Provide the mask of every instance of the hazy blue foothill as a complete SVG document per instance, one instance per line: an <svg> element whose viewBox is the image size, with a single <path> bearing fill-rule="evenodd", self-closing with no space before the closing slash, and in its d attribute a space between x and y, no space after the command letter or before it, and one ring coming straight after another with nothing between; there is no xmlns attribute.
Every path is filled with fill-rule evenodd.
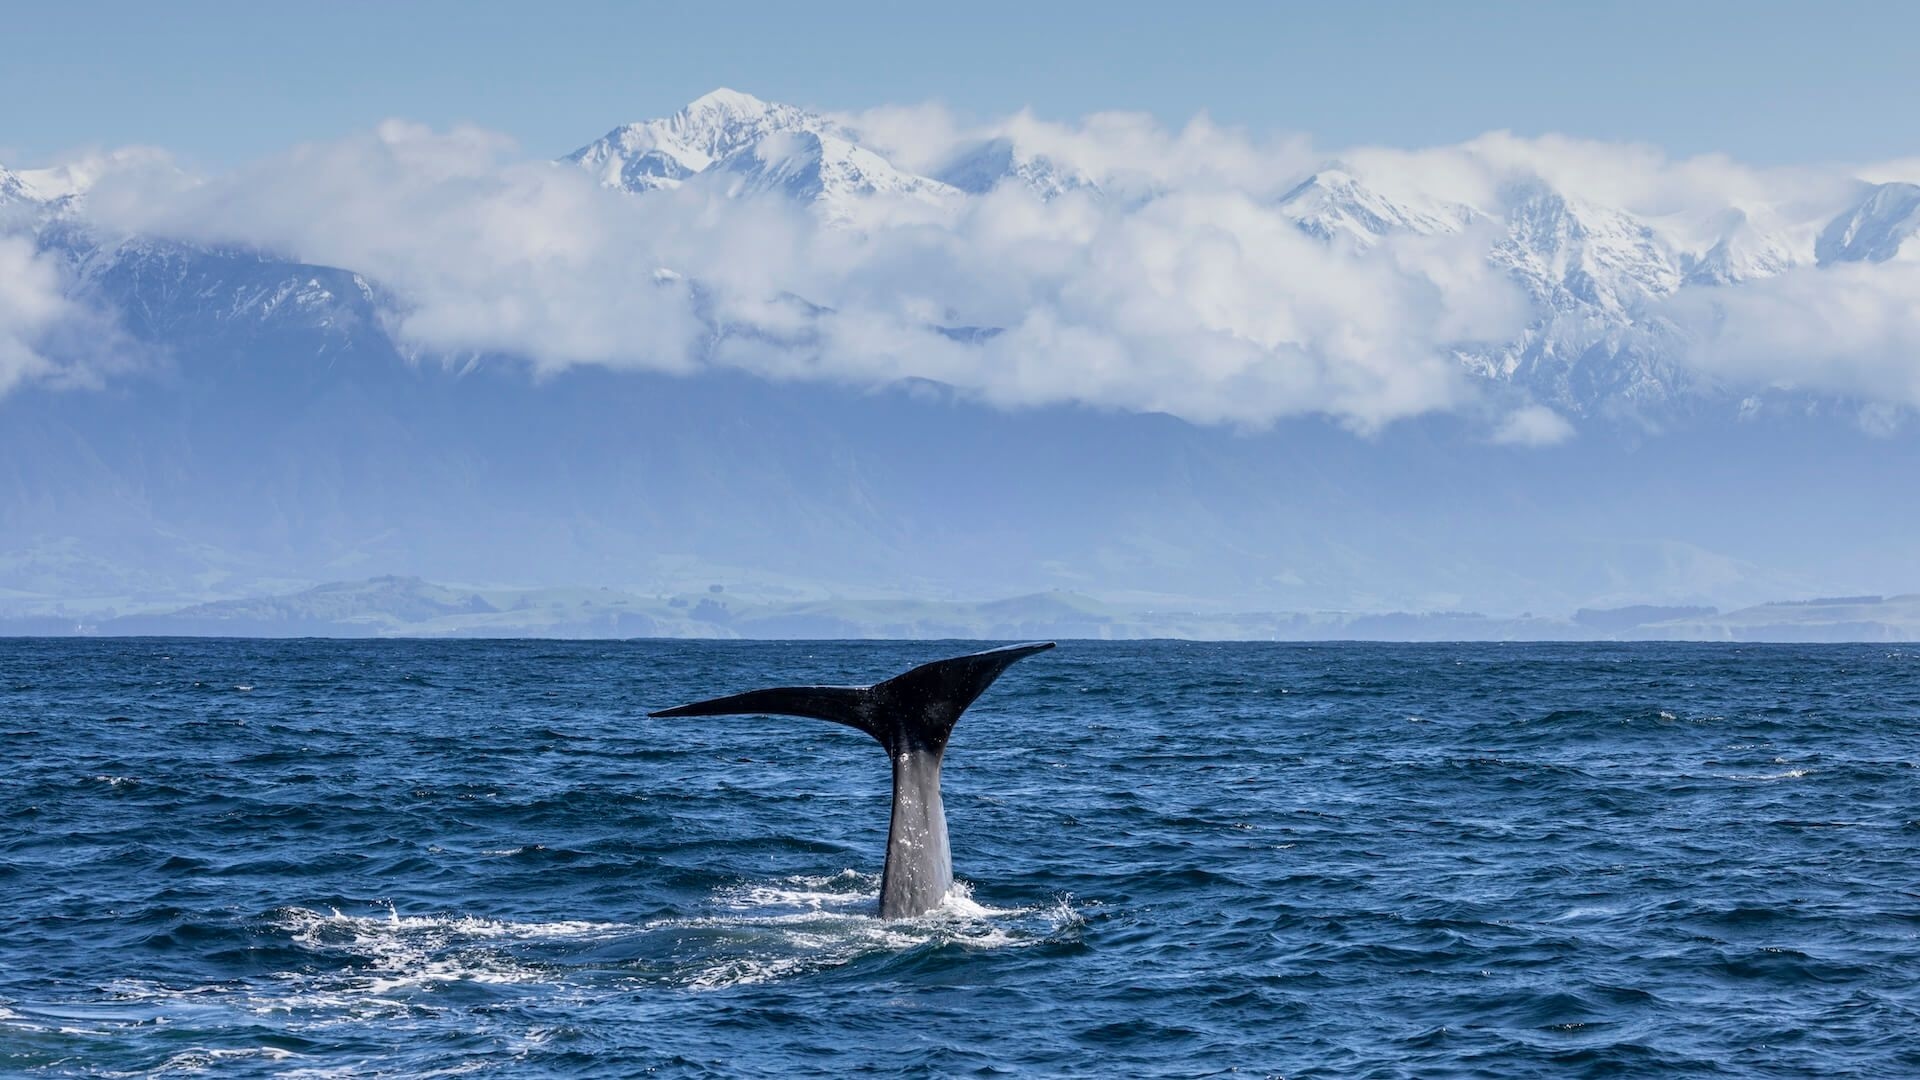
<svg viewBox="0 0 1920 1080"><path fill-rule="evenodd" d="M1003 640L1029 638L1317 641L1543 641L1906 642L1920 640L1920 595L1840 597L1764 604L1722 613L1712 608L1635 606L1552 615L1497 616L1470 612L1298 612L1155 609L1056 590L981 602L925 600L889 595L807 597L793 587L730 589L716 583L690 593L649 595L606 587L531 589L445 586L413 578L386 577L333 583L282 595L218 601L141 614L0 618L0 634L30 636L143 636L476 638L943 639Z"/></svg>

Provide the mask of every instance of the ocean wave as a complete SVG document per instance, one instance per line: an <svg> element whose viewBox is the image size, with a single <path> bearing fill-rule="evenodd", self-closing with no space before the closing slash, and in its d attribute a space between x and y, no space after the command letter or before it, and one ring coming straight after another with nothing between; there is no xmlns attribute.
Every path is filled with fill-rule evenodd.
<svg viewBox="0 0 1920 1080"><path fill-rule="evenodd" d="M1920 827L1913 808L1913 652L1874 647L1330 646L1076 644L1057 653L1068 676L1009 675L957 731L944 776L954 858L970 877L919 919L877 918L886 825L886 760L850 731L805 723L648 724L640 709L782 672L829 681L925 655L925 646L881 644L23 642L0 649L0 712L24 729L0 784L0 1075L281 1076L886 1074L1149 1075L1224 1073L1541 1076L1718 1069L1729 1074L1920 1076L1910 992Z"/></svg>

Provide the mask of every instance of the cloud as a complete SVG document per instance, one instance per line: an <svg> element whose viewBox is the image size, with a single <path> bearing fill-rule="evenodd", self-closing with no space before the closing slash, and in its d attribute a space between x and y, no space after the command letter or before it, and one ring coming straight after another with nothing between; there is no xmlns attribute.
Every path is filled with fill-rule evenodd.
<svg viewBox="0 0 1920 1080"><path fill-rule="evenodd" d="M519 159L510 143L476 128L439 132L395 121L359 137L302 146L234 173L195 183L158 183L151 172L100 179L89 195L94 218L117 229L260 248L364 273L400 298L394 328L405 343L426 352L511 352L547 373L581 363L678 372L713 363L781 378L825 378L865 384L914 377L937 379L1006 407L1068 402L1249 425L1313 411L1362 430L1461 403L1474 392L1448 351L1457 341L1509 338L1524 324L1518 292L1455 239L1404 238L1362 255L1331 250L1301 233L1272 203L1226 182L1255 151L1200 122L1171 135L1136 117L1108 116L1071 133L1015 118L1076 153L1101 154L1101 175L1117 176L1121 162L1183 155L1214 163L1213 182L1195 181L1137 203L1079 192L1049 202L1007 186L931 222L924 213L841 230L783 199L729 199L698 183L637 198L599 188L583 171ZM982 344L958 344L938 328L965 325L1005 329ZM754 329L712 348L710 323ZM1182 179L1162 168L1154 183Z"/></svg>
<svg viewBox="0 0 1920 1080"><path fill-rule="evenodd" d="M1202 114L1177 130L1169 130L1148 114L1119 111L1099 112L1071 124L1044 119L1027 110L984 122L968 122L940 104L883 107L834 118L903 168L929 173L951 163L956 156L991 140L1004 140L1026 158L1040 157L1085 176L1103 189L1124 199L1140 199L1171 189L1229 189L1257 195L1278 194L1323 158L1303 135L1256 139L1237 129L1221 127Z"/></svg>
<svg viewBox="0 0 1920 1080"><path fill-rule="evenodd" d="M1648 146L1494 133L1454 146L1412 150L1358 147L1329 156L1302 137L1259 139L1200 117L1176 130L1127 112L1060 124L1027 113L975 122L937 106L887 107L834 118L903 169L928 173L991 138L1097 185L1044 199L1014 183L963 201L883 201L846 229L779 197L730 198L699 180L639 197L604 190L583 170L525 158L508 139L470 126L441 131L397 121L346 139L306 144L224 175L195 179L148 152L87 163L89 215L104 228L257 248L364 273L396 299L391 326L402 343L423 354L510 353L545 375L583 364L684 373L719 365L774 378L877 384L912 377L934 379L1006 408L1072 403L1253 427L1313 412L1363 432L1428 412L1490 408L1459 355L1516 341L1538 314L1509 275L1488 261L1515 190L1537 184L1647 223L1653 249L1677 268L1741 226L1765 231L1767 244L1806 265L1816 230L1859 190L1859 175L1898 172L1901 162L1871 169L1758 169L1715 155L1675 160ZM1787 385L1920 406L1920 281L1912 264L1793 270L1729 288L1688 287L1650 308L1695 346L1683 361L1728 386ZM1389 233L1371 245L1324 244L1302 233L1277 197L1334 156L1384 196L1426 208L1471 208L1464 231L1436 237ZM1495 442L1546 446L1575 433L1560 411L1522 401L1493 426ZM11 332L15 382L40 363L25 330ZM997 334L956 341L955 327L995 327Z"/></svg>
<svg viewBox="0 0 1920 1080"><path fill-rule="evenodd" d="M894 163L909 171L929 175L948 163L956 149L991 136L986 128L965 121L944 105L935 102L906 105L884 105L853 113L834 114L830 117L841 126L858 133L863 144L872 146Z"/></svg>
<svg viewBox="0 0 1920 1080"><path fill-rule="evenodd" d="M1570 422L1550 408L1539 405L1529 405L1513 410L1503 419L1492 435L1492 441L1498 444L1528 446L1547 446L1564 442L1576 433Z"/></svg>
<svg viewBox="0 0 1920 1080"><path fill-rule="evenodd" d="M312 262L350 268L380 282L400 299L395 330L409 344L436 351L503 351L526 357L546 371L586 363L684 369L697 327L686 304L658 286L656 275L672 249L646 221L661 214L639 199L624 207L576 170L515 160L508 140L470 127L441 133L393 121L371 133L330 143L309 144L232 174L177 187L159 199L145 177L103 179L90 193L92 217L109 227L208 243L257 247Z"/></svg>
<svg viewBox="0 0 1920 1080"><path fill-rule="evenodd" d="M1696 336L1688 361L1700 369L1734 384L1839 395L1885 405L1920 409L1920 259L1900 259L1881 264L1844 264L1821 268L1800 267L1770 279L1681 295L1674 307Z"/></svg>
<svg viewBox="0 0 1920 1080"><path fill-rule="evenodd" d="M53 340L62 328L82 315L79 309L66 299L59 268L52 260L40 255L28 237L0 235L0 395L32 380L61 380L75 377L76 371L51 356Z"/></svg>

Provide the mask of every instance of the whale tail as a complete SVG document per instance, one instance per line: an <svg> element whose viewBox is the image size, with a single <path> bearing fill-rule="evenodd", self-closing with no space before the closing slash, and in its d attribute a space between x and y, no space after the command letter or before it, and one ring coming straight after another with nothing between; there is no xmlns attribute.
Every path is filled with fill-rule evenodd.
<svg viewBox="0 0 1920 1080"><path fill-rule="evenodd" d="M1011 646L922 665L891 679L868 687L799 686L761 689L649 713L655 718L741 714L797 715L841 723L869 733L887 749L893 768L892 814L879 902L882 918L921 916L939 905L952 885L952 865L940 786L941 765L947 741L961 714L1015 661L1055 646L1047 642Z"/></svg>
<svg viewBox="0 0 1920 1080"><path fill-rule="evenodd" d="M750 691L648 713L649 717L662 718L727 715L793 715L840 723L868 733L894 754L907 749L941 752L961 714L1015 661L1056 646L1051 641L1010 646L924 664L883 682L867 687L817 686L776 687Z"/></svg>

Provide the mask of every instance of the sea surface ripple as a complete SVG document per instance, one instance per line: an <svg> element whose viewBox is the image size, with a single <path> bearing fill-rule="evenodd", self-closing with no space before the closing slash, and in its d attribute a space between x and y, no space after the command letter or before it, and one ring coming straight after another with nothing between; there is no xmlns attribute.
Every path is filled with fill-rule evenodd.
<svg viewBox="0 0 1920 1080"><path fill-rule="evenodd" d="M934 916L895 923L875 919L889 776L882 752L859 732L809 720L742 717L649 721L645 710L774 682L867 683L973 643L377 642L123 639L0 641L0 1074L39 1076L520 1076L953 1075L1395 1077L1920 1076L1920 651L1888 646L1072 643L1016 666L961 721L947 759L945 785L958 888Z"/></svg>

